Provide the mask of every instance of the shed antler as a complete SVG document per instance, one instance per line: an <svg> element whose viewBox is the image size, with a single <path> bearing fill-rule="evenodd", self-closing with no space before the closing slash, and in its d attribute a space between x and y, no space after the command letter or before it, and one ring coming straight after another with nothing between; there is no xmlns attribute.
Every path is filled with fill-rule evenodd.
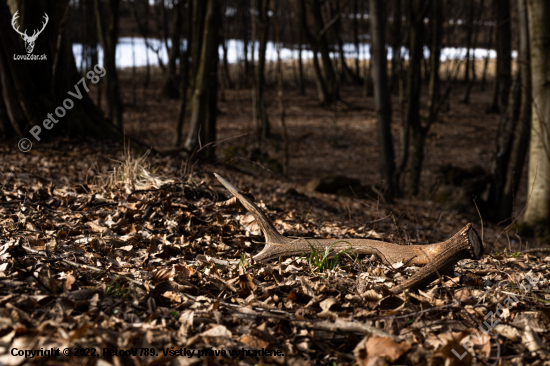
<svg viewBox="0 0 550 366"><path fill-rule="evenodd" d="M424 266L409 279L392 289L392 293L398 293L408 288L412 289L425 286L453 267L459 260L468 258L479 259L483 253L483 244L471 223L468 224L452 237L443 242L427 245L402 245L367 239L349 239L335 243L335 239L321 239L289 238L282 235L278 232L271 222L259 208L230 183L214 172L217 179L227 188L256 219L265 237L266 244L262 251L253 257L257 261L265 261L283 256L300 255L311 251L310 242L319 248L326 249L330 247L335 251L340 251L348 249L358 254L375 254L383 261L391 265L399 262Z"/></svg>

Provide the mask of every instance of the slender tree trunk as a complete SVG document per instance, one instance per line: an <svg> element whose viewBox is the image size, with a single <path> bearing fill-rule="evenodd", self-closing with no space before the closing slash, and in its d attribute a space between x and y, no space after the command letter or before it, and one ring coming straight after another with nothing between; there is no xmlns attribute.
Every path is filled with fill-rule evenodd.
<svg viewBox="0 0 550 366"><path fill-rule="evenodd" d="M286 115L283 97L283 77L282 64L280 56L280 50L282 46L280 38L280 29L279 29L277 9L276 3L274 3L273 16L274 28L276 40L277 60L277 84L279 111L282 132L283 138L283 174L288 176L289 155L288 136L285 119Z"/></svg>
<svg viewBox="0 0 550 366"><path fill-rule="evenodd" d="M477 25L471 25L474 27L473 44L472 49L473 47L473 53L472 57L471 68L472 76L470 81L468 82L465 93L462 103L469 104L469 100L472 88L477 78L476 75L476 63L475 52L477 45L481 21L482 11L483 13L484 0L480 0L479 8L478 10Z"/></svg>
<svg viewBox="0 0 550 366"><path fill-rule="evenodd" d="M422 9L425 9L427 0L414 0L409 4L410 8L409 12L410 20L410 48L409 65L407 79L407 101L405 118L405 122L402 128L407 131L410 127L413 142L411 154L412 159L409 180L409 195L415 195L418 193L423 156L424 132L421 122L420 115L421 64L423 56L424 27ZM402 141L402 146L407 146L408 141ZM402 135L407 136L408 132L404 131Z"/></svg>
<svg viewBox="0 0 550 366"><path fill-rule="evenodd" d="M242 23L241 27L242 31L243 51L244 55L243 54L244 70L244 86L246 87L249 85L250 71L248 56L249 39L248 32L250 19L247 11L249 2L245 0L241 0L240 5L241 3L240 12L242 15ZM254 54L251 59L254 60Z"/></svg>
<svg viewBox="0 0 550 366"><path fill-rule="evenodd" d="M301 26L299 26L299 41L298 64L299 86L299 90L301 95L306 95L305 86L305 81L304 77L302 53L304 48L303 46L304 38L303 34L303 30Z"/></svg>
<svg viewBox="0 0 550 366"><path fill-rule="evenodd" d="M491 184L488 197L488 205L496 210L500 205L506 180L506 175L508 168L515 132L517 122L519 114L521 97L521 77L520 68L517 68L515 78L512 87L510 91L508 107L506 113L502 115L497 138L497 144L496 151L491 164ZM501 212L494 212L493 215L497 222L501 216Z"/></svg>
<svg viewBox="0 0 550 366"><path fill-rule="evenodd" d="M180 103L176 120L176 132L174 138L174 147L180 147L183 137L183 127L187 108L187 104L189 83L189 75L190 71L189 58L191 55L193 36L193 24L192 19L194 12L194 1L187 1L188 6L186 14L181 14L187 17L185 24L187 25L186 30L186 48L181 58L180 65L180 71L181 79L179 95L180 93ZM183 13L183 7L181 9Z"/></svg>
<svg viewBox="0 0 550 366"><path fill-rule="evenodd" d="M161 39L164 43L164 46L168 53L170 50L170 45L168 44L169 32L169 27L166 9L164 0L156 0L156 5L159 10L157 20L157 28L159 32ZM164 74L166 71L166 69L163 69Z"/></svg>
<svg viewBox="0 0 550 366"><path fill-rule="evenodd" d="M184 8L183 3L184 0L179 0L173 3L173 19L172 23L173 27L170 38L171 42L171 47L169 50L169 57L167 67L167 72L165 75L164 84L160 94L163 97L173 99L177 99L179 96L179 84L176 75L176 61L180 56L180 41L183 24L183 16L181 8Z"/></svg>
<svg viewBox="0 0 550 366"><path fill-rule="evenodd" d="M220 42L222 46L223 52L223 76L224 84L225 88L230 89L234 87L231 77L229 67L228 57L228 53L227 40L225 39Z"/></svg>
<svg viewBox="0 0 550 366"><path fill-rule="evenodd" d="M315 50L320 52L323 66L328 94L330 99L328 101L329 104L336 101L339 97L337 86L337 80L330 55L329 47L326 35L326 32L321 34L325 28L320 9L320 0L313 0L311 12L318 36L318 39L316 45Z"/></svg>
<svg viewBox="0 0 550 366"><path fill-rule="evenodd" d="M353 17L353 26L354 44L356 53L355 62L355 73L359 79L360 78L361 72L359 64L360 47L359 22L359 16L361 16L361 22L362 20L362 14L359 13L359 1L363 0L354 0Z"/></svg>
<svg viewBox="0 0 550 366"><path fill-rule="evenodd" d="M259 146L262 153L265 149L266 140L269 136L270 130L265 101L265 92L266 84L265 77L266 53L269 25L269 19L268 15L269 5L269 0L257 0L258 10L257 26L259 39L259 55L258 64L255 70L256 72L255 82L256 88L255 90L257 118L256 123L256 132Z"/></svg>
<svg viewBox="0 0 550 366"><path fill-rule="evenodd" d="M324 24L322 17L321 10L320 0L312 0L310 4L310 14L313 20L315 30L313 34L309 29L306 18L306 9L305 0L298 0L297 5L298 15L304 34L307 38L312 48L314 55L314 69L318 92L319 101L321 105L327 106L331 104L333 97L339 98L338 90L336 88L337 83L333 65L330 56L328 43L326 38L326 34L330 27L334 25L334 21L330 24ZM323 65L323 70L321 70L317 53L320 52Z"/></svg>
<svg viewBox="0 0 550 366"><path fill-rule="evenodd" d="M517 0L518 4L518 14L519 42L518 65L521 76L521 103L518 124L516 130L504 187L501 201L497 213L496 220L500 221L512 216L513 212L514 199L517 193L520 183L526 155L529 143L529 132L531 124L531 78L529 46L529 30L526 4L526 0Z"/></svg>
<svg viewBox="0 0 550 366"><path fill-rule="evenodd" d="M218 33L220 0L194 0L193 7L194 18L193 41L193 66L197 68L197 72L192 74L194 80L190 105L191 109L190 127L185 145L186 151L193 152L198 148L214 142L216 138L217 94L217 74L219 38ZM212 144L203 149L202 155L207 158L213 158L215 154L214 145ZM194 44L197 39L202 44L199 55L195 53L198 48ZM198 21L202 13L204 19ZM196 33L200 33L201 37L195 37ZM204 6L204 12L201 11L201 5ZM203 27L196 27L199 23Z"/></svg>
<svg viewBox="0 0 550 366"><path fill-rule="evenodd" d="M466 46L467 50L465 59L466 63L463 83L466 85L470 82L470 54L471 50L474 27L475 4L475 0L470 0L468 5L469 11L468 13L466 41Z"/></svg>
<svg viewBox="0 0 550 366"><path fill-rule="evenodd" d="M443 18L442 0L432 0L432 8L433 13L431 25L432 25L432 35L430 51L430 68L429 85L428 108L428 116L426 129L429 129L431 124L435 121L437 112L437 106L441 99L440 90L440 80L439 73L440 69L441 49L442 38L443 34L442 29Z"/></svg>
<svg viewBox="0 0 550 366"><path fill-rule="evenodd" d="M116 126L122 128L123 122L123 106L120 95L119 86L118 73L116 67L116 49L118 41L118 25L120 0L106 0L107 5L102 13L100 4L101 0L95 0L95 14L97 25L99 38L104 54L104 65L106 72L104 79L105 96L107 103L107 112L108 116Z"/></svg>
<svg viewBox="0 0 550 366"><path fill-rule="evenodd" d="M486 85L487 73L490 57L490 52L492 48L493 44L493 40L496 36L492 33L495 33L497 28L496 27L491 31L489 33L489 40L487 49L487 53L484 61L484 65L481 82L481 90L485 92Z"/></svg>
<svg viewBox="0 0 550 366"><path fill-rule="evenodd" d="M384 0L370 0L371 28L371 42L372 46L371 59L373 63L374 96L375 100L377 118L378 134L380 149L379 160L381 176L387 187L391 193L396 193L394 181L395 167L393 142L391 132L392 109L391 102L391 98L388 87L386 43L385 38L386 20L384 8Z"/></svg>
<svg viewBox="0 0 550 366"><path fill-rule="evenodd" d="M529 171L528 175L529 199L523 220L524 224L534 227L538 226L545 229L547 236L550 223L550 97L550 50L550 3L545 0L527 0L529 22L530 52L531 59L532 93L533 100L532 109L531 141L529 151Z"/></svg>
<svg viewBox="0 0 550 366"><path fill-rule="evenodd" d="M511 82L511 32L510 9L510 0L493 0L497 19L496 41L497 53L497 65L496 80L492 103L489 109L490 112L496 112L505 113L508 99Z"/></svg>
<svg viewBox="0 0 550 366"><path fill-rule="evenodd" d="M141 17L137 14L139 14L138 4L142 4L144 8L142 13L149 15L149 0L144 0L138 1L134 0L131 9L132 15L136 23L137 28L144 40L145 45L146 65L146 76L143 84L145 89L149 86L150 78L150 72L149 49L150 49L148 40L149 30L147 16L145 21L141 20L145 17Z"/></svg>
<svg viewBox="0 0 550 366"><path fill-rule="evenodd" d="M391 76L390 91L394 90L398 87L401 76L400 70L401 68L401 52L402 30L402 0L393 0L394 8L394 12L392 28L392 47L391 72Z"/></svg>
<svg viewBox="0 0 550 366"><path fill-rule="evenodd" d="M466 92L464 93L464 97L461 102L465 104L470 104L470 94L475 83L477 79L476 72L476 56L475 51L477 47L477 40L479 35L479 31L481 22L481 15L483 11L483 0L480 0L478 12L479 14L477 22L477 26L474 26L474 39L472 49L473 47L472 64L472 77L467 86L466 87Z"/></svg>

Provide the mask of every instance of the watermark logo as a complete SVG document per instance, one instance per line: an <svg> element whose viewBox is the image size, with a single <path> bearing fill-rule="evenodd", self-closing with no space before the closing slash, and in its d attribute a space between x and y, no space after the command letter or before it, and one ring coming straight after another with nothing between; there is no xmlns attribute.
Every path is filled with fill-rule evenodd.
<svg viewBox="0 0 550 366"><path fill-rule="evenodd" d="M487 335L497 325L498 325L503 314L503 309L510 309L520 301L511 293L506 293L509 295L504 301L504 306L500 303L496 304L495 314L491 310L485 315L484 320L490 319L490 324L485 321L475 331L476 335L472 334L462 340L461 344L465 350L461 355L453 348L452 351L459 360L462 360L474 346L474 342L468 338L474 338L477 340L481 340L478 329ZM530 283L526 285L520 285L521 289L527 292L531 290L532 287L536 286L537 281L526 274L525 279ZM494 314L498 316L495 322ZM497 287L496 283L493 287ZM485 325L486 329L482 326Z"/></svg>
<svg viewBox="0 0 550 366"><path fill-rule="evenodd" d="M46 55L33 55L31 54L33 51L37 37L42 33L48 23L49 19L48 15L44 12L44 18L45 20L42 24L42 29L38 30L34 30L31 36L27 35L27 29L23 32L19 31L20 26L16 26L16 21L19 16L17 10L12 18L12 26L15 31L20 34L25 44L25 48L27 52L27 55L14 55L14 60L20 59L27 60L34 60L38 59L42 60L46 60Z"/></svg>

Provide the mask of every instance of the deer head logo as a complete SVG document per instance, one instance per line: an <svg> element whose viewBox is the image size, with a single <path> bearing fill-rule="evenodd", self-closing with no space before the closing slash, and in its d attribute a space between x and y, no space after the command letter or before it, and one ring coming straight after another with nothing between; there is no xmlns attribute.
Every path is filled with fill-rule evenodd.
<svg viewBox="0 0 550 366"><path fill-rule="evenodd" d="M38 31L35 29L31 37L26 34L27 30L24 32L19 31L19 25L16 29L16 20L19 16L17 10L12 19L12 26L15 31L20 34L25 43L26 52L31 54L34 48L35 42L39 34L43 31L47 24L49 19L46 13L45 13L44 17L46 22L43 22L42 29Z"/></svg>

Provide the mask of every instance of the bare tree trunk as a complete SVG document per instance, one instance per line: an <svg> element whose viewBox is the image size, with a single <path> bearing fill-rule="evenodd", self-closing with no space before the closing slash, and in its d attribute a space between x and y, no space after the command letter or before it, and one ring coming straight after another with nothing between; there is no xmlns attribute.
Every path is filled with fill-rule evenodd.
<svg viewBox="0 0 550 366"><path fill-rule="evenodd" d="M496 80L492 103L489 109L490 112L496 112L505 113L508 99L511 82L511 33L510 10L510 0L493 0L497 19L496 41L497 55L497 67Z"/></svg>
<svg viewBox="0 0 550 366"><path fill-rule="evenodd" d="M467 50L465 59L466 63L463 83L466 85L469 83L470 77L470 55L472 43L472 39L474 30L474 26L475 4L475 0L470 0L468 7L469 8L467 24L466 45Z"/></svg>
<svg viewBox="0 0 550 366"><path fill-rule="evenodd" d="M168 53L170 49L168 42L169 35L167 14L165 5L165 0L158 0L154 2L158 9L157 26L158 33L161 39L164 43L164 47L165 47ZM166 71L166 69L163 69L164 74Z"/></svg>
<svg viewBox="0 0 550 366"><path fill-rule="evenodd" d="M361 72L359 64L360 47L359 26L359 16L361 16L361 22L362 20L362 14L359 13L359 2L364 0L354 0L353 16L354 14L353 21L353 26L354 44L356 53L355 64L355 73L360 79Z"/></svg>
<svg viewBox="0 0 550 366"><path fill-rule="evenodd" d="M393 0L394 7L393 9L394 11L392 33L392 46L391 73L390 91L395 89L399 84L399 80L401 77L401 52L402 30L402 0Z"/></svg>
<svg viewBox="0 0 550 366"><path fill-rule="evenodd" d="M322 17L320 5L320 0L312 0L310 4L310 14L313 20L315 30L313 34L307 25L305 0L298 0L297 4L298 16L304 34L308 40L312 48L314 55L314 68L319 100L320 104L326 106L331 104L334 96L339 97L336 87L336 77L329 51L328 43L326 37L327 32L335 23L338 19L332 19L329 23L324 24ZM324 76L320 66L317 53L320 52L323 64Z"/></svg>
<svg viewBox="0 0 550 366"><path fill-rule="evenodd" d="M246 88L249 84L250 70L248 55L249 39L248 32L250 19L247 11L249 2L246 0L239 0L240 8L240 12L242 15L242 23L241 27L242 31L243 51L244 55L243 54L244 70L244 85ZM252 61L254 61L254 55L252 55Z"/></svg>
<svg viewBox="0 0 550 366"><path fill-rule="evenodd" d="M477 78L476 75L476 65L475 52L477 45L477 43L480 27L482 12L483 12L484 0L480 0L479 9L478 8L477 26L471 25L474 27L473 44L473 53L472 57L471 68L472 76L470 81L468 82L465 93L462 103L469 104L469 100L472 88Z"/></svg>
<svg viewBox="0 0 550 366"><path fill-rule="evenodd" d="M381 176L387 187L391 193L395 193L396 188L394 178L395 170L394 151L391 130L392 113L391 98L388 87L387 68L387 57L385 45L385 36L386 20L384 8L384 0L370 0L371 28L371 42L372 46L371 59L373 63L374 96L375 100L377 118L378 134L380 149L379 160Z"/></svg>
<svg viewBox="0 0 550 366"><path fill-rule="evenodd" d="M146 76L143 84L146 89L149 85L150 79L150 69L149 52L150 46L148 41L149 31L147 16L145 21L141 20L144 18L138 15L139 11L138 4L142 4L143 8L143 13L149 15L149 0L139 0L141 1L134 0L131 9L132 14L137 26L138 31L141 35L143 37L146 48L145 47L146 61Z"/></svg>
<svg viewBox="0 0 550 366"><path fill-rule="evenodd" d="M500 221L512 216L513 212L514 199L517 193L520 183L529 141L529 132L531 124L531 78L529 46L529 30L526 4L526 0L518 0L518 15L519 41L518 64L520 70L521 88L520 86L521 100L521 104L518 123L515 134L514 143L512 149L501 200L497 213L496 220Z"/></svg>
<svg viewBox="0 0 550 366"><path fill-rule="evenodd" d="M282 64L280 56L280 50L282 45L280 39L280 31L279 27L278 20L277 8L274 2L273 16L275 36L277 45L276 44L277 56L277 83L279 110L281 126L283 138L283 174L288 175L289 156L289 152L288 135L285 120L285 109L283 97L283 79Z"/></svg>
<svg viewBox="0 0 550 366"><path fill-rule="evenodd" d="M493 208L498 209L501 202L511 153L514 138L515 130L520 108L521 94L521 78L520 67L516 71L515 79L510 91L508 107L506 113L502 115L497 138L497 144L495 154L492 161L491 168L491 184L488 197L488 205ZM500 220L496 217L501 217L501 212L494 212L495 220Z"/></svg>
<svg viewBox="0 0 550 366"><path fill-rule="evenodd" d="M529 151L529 167L528 186L531 193L523 220L524 224L533 227L538 227L546 232L540 232L541 235L549 235L548 230L550 222L550 102L550 69L547 65L550 65L550 3L545 0L527 0L529 22L530 52L531 59L532 93L533 100L532 109L531 141Z"/></svg>
<svg viewBox="0 0 550 366"><path fill-rule="evenodd" d="M411 154L412 159L409 180L409 195L415 195L418 193L422 163L423 159L424 130L421 123L420 114L421 65L423 54L424 26L423 19L428 0L414 0L409 4L410 30L410 48L409 65L407 79L407 102L405 118L402 135L408 137L408 130L411 129L413 142ZM408 141L402 141L402 146L407 147ZM402 161L401 165L406 166Z"/></svg>
<svg viewBox="0 0 550 366"><path fill-rule="evenodd" d="M341 66L340 75L340 80L349 80L358 84L360 80L359 74L355 74L353 70L349 68L346 62L344 47L344 43L342 39L342 21L340 16L344 11L348 11L349 1L346 5L346 9L342 9L340 6L340 0L335 0L335 7L330 9L331 18L339 17L337 18L339 19L336 23L333 28L334 37L338 46L339 53ZM329 4L333 4L331 1Z"/></svg>
<svg viewBox="0 0 550 366"><path fill-rule="evenodd" d="M301 26L299 26L299 41L298 64L299 86L299 90L301 95L306 95L305 86L305 81L304 76L302 55L303 49L303 40L304 42L303 30Z"/></svg>
<svg viewBox="0 0 550 366"><path fill-rule="evenodd" d="M258 144L262 153L265 149L266 140L269 136L270 131L265 102L265 93L266 83L265 79L266 51L269 26L269 22L268 11L269 7L268 0L257 0L259 18L253 20L258 22L256 26L259 30L258 34L259 38L259 55L258 64L255 69L256 73L255 82L255 98L257 115L255 121Z"/></svg>
<svg viewBox="0 0 550 366"><path fill-rule="evenodd" d="M489 32L489 41L487 49L487 54L484 61L484 65L481 82L481 90L485 92L486 84L486 79L489 61L490 59L490 52L492 48L493 44L493 40L495 36L493 33L495 33L497 28L495 27L496 28Z"/></svg>
<svg viewBox="0 0 550 366"><path fill-rule="evenodd" d="M172 32L170 37L171 41L171 47L169 50L169 57L167 65L167 71L165 75L164 84L160 93L161 97L164 97L172 99L177 99L179 96L179 84L176 75L176 61L180 55L180 40L182 31L183 23L182 9L184 8L183 1L185 0L178 0L177 2L173 1L173 11Z"/></svg>
<svg viewBox="0 0 550 366"><path fill-rule="evenodd" d="M220 42L221 46L222 44L223 54L223 76L224 84L225 88L230 89L234 87L231 77L229 67L228 57L228 53L227 40L225 39Z"/></svg>
<svg viewBox="0 0 550 366"><path fill-rule="evenodd" d="M105 96L107 103L107 112L108 116L116 126L122 128L123 122L123 106L120 95L119 86L118 73L116 67L116 49L118 41L118 25L120 0L107 0L107 5L102 13L100 5L100 0L95 0L95 15L97 24L99 40L103 49L104 57L104 65L106 72L104 79Z"/></svg>
<svg viewBox="0 0 550 366"><path fill-rule="evenodd" d="M191 54L193 38L193 24L192 19L194 12L194 1L187 1L188 6L186 14L187 18L185 24L187 25L186 30L186 48L181 58L180 65L180 73L181 77L180 90L180 103L176 120L176 131L174 139L174 146L179 147L183 138L183 128L187 106L189 82L189 58ZM181 10L183 11L183 6Z"/></svg>
<svg viewBox="0 0 550 366"><path fill-rule="evenodd" d="M216 136L217 98L217 84L218 80L217 73L219 37L218 38L219 12L220 5L219 0L194 0L193 7L194 18L193 41L193 66L197 68L197 72L192 74L194 80L191 99L191 108L190 129L186 140L185 147L188 152L192 152L201 146L210 145L204 149L203 156L207 158L213 158L215 154L214 143ZM195 40L201 43L200 54L196 54ZM198 18L203 14L202 21ZM202 13L201 5L205 7ZM203 27L198 27L199 23ZM197 37L197 33L202 36Z"/></svg>

